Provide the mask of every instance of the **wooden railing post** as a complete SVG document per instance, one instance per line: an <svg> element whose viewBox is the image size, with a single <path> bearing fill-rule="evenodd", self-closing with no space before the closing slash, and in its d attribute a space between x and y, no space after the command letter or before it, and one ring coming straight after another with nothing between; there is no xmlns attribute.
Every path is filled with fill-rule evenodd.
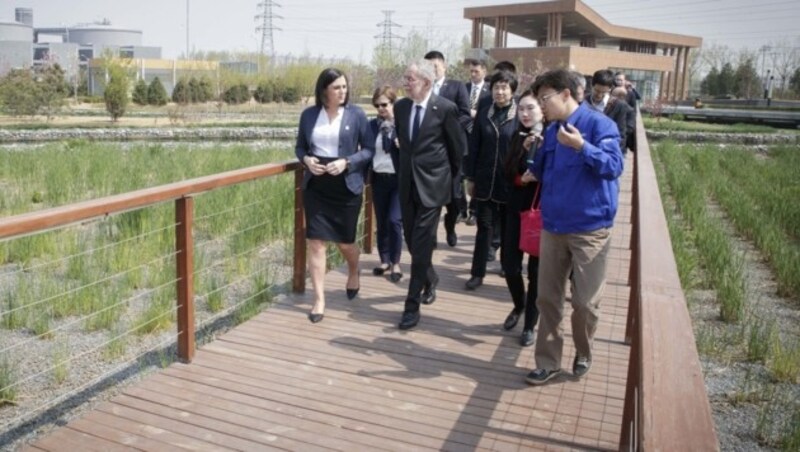
<svg viewBox="0 0 800 452"><path fill-rule="evenodd" d="M184 197L176 200L176 251L177 273L177 297L178 357L185 363L191 362L195 353L195 326L193 280L193 197Z"/></svg>
<svg viewBox="0 0 800 452"><path fill-rule="evenodd" d="M365 223L364 230L363 253L367 254L371 254L373 246L374 216L374 210L372 184L371 183L365 186L365 198L364 213Z"/></svg>
<svg viewBox="0 0 800 452"><path fill-rule="evenodd" d="M293 274L293 291L296 293L305 293L306 266L306 252L305 221L303 207L303 202L302 185L304 174L304 168L302 166L295 170L295 181L294 188L295 192L294 219L294 251Z"/></svg>

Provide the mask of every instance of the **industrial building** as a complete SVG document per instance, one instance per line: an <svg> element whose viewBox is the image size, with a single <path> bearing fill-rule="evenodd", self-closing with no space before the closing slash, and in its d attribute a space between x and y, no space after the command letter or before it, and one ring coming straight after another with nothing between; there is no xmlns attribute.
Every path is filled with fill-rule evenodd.
<svg viewBox="0 0 800 452"><path fill-rule="evenodd" d="M504 60L521 63L521 70L531 72L556 68L569 68L590 77L596 70L607 68L625 73L645 99L659 98L669 100L686 100L689 86L687 75L689 49L702 46L702 38L616 25L610 23L580 0L557 0L541 2L464 8L464 17L472 20L472 45L476 53L488 48L488 55L497 61ZM508 47L508 33L535 42L531 47ZM484 26L492 27L494 31L493 45L484 42Z"/></svg>
<svg viewBox="0 0 800 452"><path fill-rule="evenodd" d="M65 71L67 80L76 83L81 73L86 75L90 95L101 95L108 77L102 60L109 57L123 59L138 79L143 79L148 83L158 76L169 94L181 77L200 76L216 77L218 73L218 63L214 62L161 59L161 47L142 46L142 31L112 26L108 21L64 27L33 27L33 10L29 8L16 8L14 22L0 22L0 76L15 68L33 67L48 63L58 63Z"/></svg>

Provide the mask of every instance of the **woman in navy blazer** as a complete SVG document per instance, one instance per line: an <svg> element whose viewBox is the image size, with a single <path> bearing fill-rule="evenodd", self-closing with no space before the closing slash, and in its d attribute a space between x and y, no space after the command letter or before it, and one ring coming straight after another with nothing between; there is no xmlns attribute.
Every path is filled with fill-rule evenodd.
<svg viewBox="0 0 800 452"><path fill-rule="evenodd" d="M333 68L326 68L319 74L315 91L315 105L304 110L301 115L296 146L296 155L306 168L302 185L308 251L308 264L314 291L314 304L308 316L311 322L316 323L323 319L325 305L324 280L326 269L326 242L335 242L348 265L347 298L354 299L359 290L359 249L356 243L357 224L362 202L365 174L374 152L374 141L368 141L368 125L365 113L359 107L349 104L348 82L343 72Z"/></svg>
<svg viewBox="0 0 800 452"><path fill-rule="evenodd" d="M396 137L393 108L397 96L393 88L387 85L375 90L372 99L373 105L377 109L378 117L369 121L370 141L375 147L375 154L371 167L371 182L373 193L373 202L377 223L377 244L381 265L373 269L373 275L380 276L388 272L391 282L398 282L402 277L400 262L403 242L401 213L399 199L397 168L399 167L399 150L396 144Z"/></svg>

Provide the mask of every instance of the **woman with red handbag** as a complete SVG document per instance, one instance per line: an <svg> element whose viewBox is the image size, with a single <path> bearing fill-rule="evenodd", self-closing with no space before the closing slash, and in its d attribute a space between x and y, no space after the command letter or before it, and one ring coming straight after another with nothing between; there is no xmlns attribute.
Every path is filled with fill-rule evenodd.
<svg viewBox="0 0 800 452"><path fill-rule="evenodd" d="M528 89L522 93L519 99L517 113L518 128L511 141L505 162L505 175L511 188L506 208L505 235L503 242L507 248L502 256L502 266L514 306L504 323L504 329L512 330L524 312L523 330L519 344L524 347L532 345L534 341L533 329L538 319L538 310L536 306L539 258L529 254L527 267L528 273L528 289L526 293L522 271L522 265L525 254L518 246L520 239L520 213L531 209L538 190L538 183L527 169L530 158L535 153L535 148L541 140L543 113L532 91Z"/></svg>

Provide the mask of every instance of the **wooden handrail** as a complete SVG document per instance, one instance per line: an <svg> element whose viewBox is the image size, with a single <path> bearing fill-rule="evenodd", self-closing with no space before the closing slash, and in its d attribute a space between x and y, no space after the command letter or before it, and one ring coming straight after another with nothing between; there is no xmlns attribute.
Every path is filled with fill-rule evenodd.
<svg viewBox="0 0 800 452"><path fill-rule="evenodd" d="M175 216L177 301L178 355L183 362L191 362L195 351L194 298L193 287L193 223L194 211L193 195L211 190L294 171L294 256L292 286L295 293L305 292L306 260L305 220L303 209L302 185L304 168L298 161L291 161L254 166L102 198L0 219L0 240L24 236L107 215L143 208L167 201L175 201ZM372 247L372 203L371 188L367 187L364 207L366 219L364 249L368 254Z"/></svg>
<svg viewBox="0 0 800 452"><path fill-rule="evenodd" d="M211 190L265 177L301 170L302 166L297 160L261 165L197 178L78 203L0 219L0 239L35 233L101 216L135 209L200 193Z"/></svg>
<svg viewBox="0 0 800 452"><path fill-rule="evenodd" d="M641 117L637 114L637 146L634 181L634 199L632 252L631 305L629 310L628 335L632 344L619 450L720 450L697 351L690 317L678 273L654 167Z"/></svg>

